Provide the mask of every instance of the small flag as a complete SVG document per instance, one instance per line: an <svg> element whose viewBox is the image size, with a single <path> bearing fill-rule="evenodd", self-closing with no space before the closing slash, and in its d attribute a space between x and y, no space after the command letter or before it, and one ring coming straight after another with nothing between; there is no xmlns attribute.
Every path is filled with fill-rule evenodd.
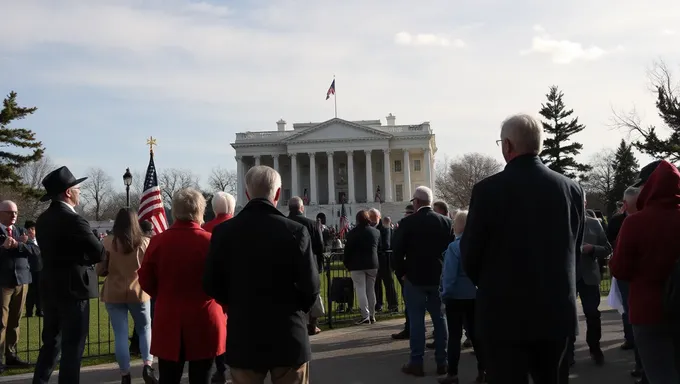
<svg viewBox="0 0 680 384"><path fill-rule="evenodd" d="M151 151L149 164L147 170L144 186L144 190L141 199L139 210L139 216L140 220L148 221L152 223L154 234L159 234L168 229L168 227L160 189L158 185L157 176L153 156L153 151Z"/></svg>
<svg viewBox="0 0 680 384"><path fill-rule="evenodd" d="M349 222L346 211L345 206L343 201L341 208L341 215L339 223L340 230L339 231L339 236L342 240L344 237L346 233L349 229Z"/></svg>
<svg viewBox="0 0 680 384"><path fill-rule="evenodd" d="M326 99L327 100L329 99L331 95L335 95L335 79L334 79L327 92Z"/></svg>

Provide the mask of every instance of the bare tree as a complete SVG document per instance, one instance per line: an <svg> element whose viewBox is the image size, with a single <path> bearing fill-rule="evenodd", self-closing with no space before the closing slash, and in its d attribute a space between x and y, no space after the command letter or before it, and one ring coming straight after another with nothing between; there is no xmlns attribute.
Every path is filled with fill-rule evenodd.
<svg viewBox="0 0 680 384"><path fill-rule="evenodd" d="M223 191L228 193L236 197L237 185L237 175L235 171L219 167L217 167L212 170L212 174L209 178L208 183L212 191Z"/></svg>
<svg viewBox="0 0 680 384"><path fill-rule="evenodd" d="M102 168L90 168L86 175L88 178L82 185L83 196L86 200L88 205L90 205L91 216L97 221L101 220L102 214L105 206L113 193L112 186L112 179Z"/></svg>
<svg viewBox="0 0 680 384"><path fill-rule="evenodd" d="M492 157L478 153L469 153L447 164L443 165L443 170L436 171L436 189L440 197L450 203L455 207L462 208L468 207L474 185L485 178L499 172L502 168L502 164Z"/></svg>
<svg viewBox="0 0 680 384"><path fill-rule="evenodd" d="M159 172L159 184L165 205L169 206L172 200L174 193L180 189L193 187L194 188L198 188L199 182L199 177L189 170L185 170L172 168Z"/></svg>
<svg viewBox="0 0 680 384"><path fill-rule="evenodd" d="M592 168L585 179L580 182L586 191L588 196L596 196L605 206L608 204L608 199L614 186L615 168L615 153L612 149L607 149L593 156L590 162ZM593 200L589 197L588 199Z"/></svg>
<svg viewBox="0 0 680 384"><path fill-rule="evenodd" d="M22 217L26 219L35 219L41 212L47 208L48 204L39 201L37 196L41 195L43 190L42 181L48 173L55 169L55 166L48 157L45 156L38 160L27 164L18 169L16 173L20 176L22 184L29 189L29 193L15 194L14 200L18 198L19 201L15 201L19 207Z"/></svg>

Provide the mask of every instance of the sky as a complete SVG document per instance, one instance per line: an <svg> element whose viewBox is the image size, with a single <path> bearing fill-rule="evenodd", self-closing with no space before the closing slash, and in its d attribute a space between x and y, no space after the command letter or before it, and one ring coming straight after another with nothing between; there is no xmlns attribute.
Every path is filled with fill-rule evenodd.
<svg viewBox="0 0 680 384"><path fill-rule="evenodd" d="M78 177L92 167L100 167L119 180L127 167L143 172L148 164L147 136L157 137L156 167L189 169L201 176L204 185L213 167L235 168L233 143L236 132L274 130L280 117L290 123L328 120L333 117L333 100L325 100L326 91L336 75L338 117L349 120L383 119L392 112L398 124L416 124L429 120L437 138L437 159L454 158L468 152L480 152L503 160L495 143L503 119L518 112L537 114L550 85L558 85L565 95L565 103L587 128L574 138L585 146L580 161L586 161L604 149L615 147L629 133L611 127L612 110L637 110L645 124L660 125L647 75L654 62L662 59L680 77L680 2L676 0L573 0L567 1L545 0L435 0L420 2L398 0L344 1L306 0L192 1L184 0L0 0L3 13L0 34L0 92L17 91L21 105L39 107L37 113L16 125L34 130L54 163L68 166Z"/></svg>

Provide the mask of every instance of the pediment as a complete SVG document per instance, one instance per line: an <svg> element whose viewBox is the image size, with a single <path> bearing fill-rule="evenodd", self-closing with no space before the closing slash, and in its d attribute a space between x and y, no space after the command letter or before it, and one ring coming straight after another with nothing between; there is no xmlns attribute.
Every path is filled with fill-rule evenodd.
<svg viewBox="0 0 680 384"><path fill-rule="evenodd" d="M383 139L391 138L392 134L377 129L365 126L340 119L335 118L300 131L284 139L284 142L330 141L360 140Z"/></svg>

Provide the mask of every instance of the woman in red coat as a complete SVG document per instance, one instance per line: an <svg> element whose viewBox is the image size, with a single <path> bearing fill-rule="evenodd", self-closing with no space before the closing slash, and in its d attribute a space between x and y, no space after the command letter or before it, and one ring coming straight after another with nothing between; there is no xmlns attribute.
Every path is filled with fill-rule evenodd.
<svg viewBox="0 0 680 384"><path fill-rule="evenodd" d="M226 315L222 306L206 295L202 288L202 277L211 235L200 227L207 202L199 191L188 188L176 192L172 201L172 212L175 222L168 230L152 238L145 255L143 264L138 273L142 289L155 299L155 306L152 332L151 353L159 358L159 374L161 383L180 383L185 361L189 361L189 380L191 384L209 384L209 372L215 357L225 352L226 338Z"/></svg>

